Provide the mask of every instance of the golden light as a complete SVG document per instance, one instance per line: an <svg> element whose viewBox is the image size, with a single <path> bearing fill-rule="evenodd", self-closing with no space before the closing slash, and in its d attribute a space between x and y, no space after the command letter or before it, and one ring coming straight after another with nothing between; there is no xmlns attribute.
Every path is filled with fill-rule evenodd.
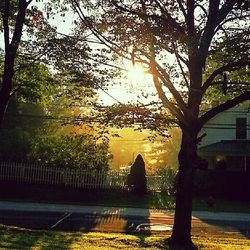
<svg viewBox="0 0 250 250"><path fill-rule="evenodd" d="M127 68L127 77L129 81L133 84L144 85L147 80L146 70L143 66L139 64L135 64L135 65L130 64Z"/></svg>

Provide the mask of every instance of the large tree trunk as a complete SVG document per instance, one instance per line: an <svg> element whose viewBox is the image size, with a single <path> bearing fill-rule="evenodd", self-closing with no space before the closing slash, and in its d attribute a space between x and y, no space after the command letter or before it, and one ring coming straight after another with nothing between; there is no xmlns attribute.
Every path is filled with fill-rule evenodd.
<svg viewBox="0 0 250 250"><path fill-rule="evenodd" d="M3 13L2 17L4 34L5 53L4 64L4 71L1 85L0 94L0 130L2 128L5 112L7 108L10 98L12 86L12 81L14 74L14 65L17 54L17 52L21 39L22 35L22 31L25 19L26 10L31 1L21 0L18 1L18 12L16 17L12 40L10 41L10 29L9 24L10 20L10 2L11 1L7 0L3 2L2 9Z"/></svg>
<svg viewBox="0 0 250 250"><path fill-rule="evenodd" d="M6 110L10 99L10 95L12 86L12 80L14 73L14 56L12 56L12 53L7 52L5 56L4 72L3 76L2 85L0 92L0 130L2 128L5 112Z"/></svg>
<svg viewBox="0 0 250 250"><path fill-rule="evenodd" d="M197 159L197 133L190 133L183 131L182 135L182 139L181 148L179 154L179 167L177 187L176 198L176 207L175 212L174 225L172 234L170 242L175 245L182 246L188 246L192 245L191 234L192 208L192 195L193 183L195 171L195 163Z"/></svg>
<svg viewBox="0 0 250 250"><path fill-rule="evenodd" d="M1 129L3 125L4 115L5 117L5 112L7 108L10 97L9 93L5 91L4 90L3 88L2 91L0 93L0 129Z"/></svg>

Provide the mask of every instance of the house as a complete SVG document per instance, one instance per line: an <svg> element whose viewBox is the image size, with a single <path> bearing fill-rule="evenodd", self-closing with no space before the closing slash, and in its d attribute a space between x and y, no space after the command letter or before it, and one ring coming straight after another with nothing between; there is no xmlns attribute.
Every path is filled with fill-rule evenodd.
<svg viewBox="0 0 250 250"><path fill-rule="evenodd" d="M250 200L250 117L250 101L245 101L245 102L216 116L212 119L203 127L201 132L206 134L199 146L198 151L199 156L207 160L208 162L208 170L197 170L195 179L194 190L195 195L208 196L212 195L213 197L227 199Z"/></svg>
<svg viewBox="0 0 250 250"><path fill-rule="evenodd" d="M245 172L250 173L250 101L245 101L245 102L235 107L217 115L217 116L212 119L203 127L202 132L208 134L203 139L199 146L198 152L200 156L208 160L208 169L223 169L229 171Z"/></svg>

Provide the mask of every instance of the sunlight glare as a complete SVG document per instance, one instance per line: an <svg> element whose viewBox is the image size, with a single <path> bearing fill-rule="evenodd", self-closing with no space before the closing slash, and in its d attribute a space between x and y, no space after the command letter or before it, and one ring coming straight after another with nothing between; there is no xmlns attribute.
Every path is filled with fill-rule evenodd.
<svg viewBox="0 0 250 250"><path fill-rule="evenodd" d="M141 85L145 84L147 76L146 73L146 69L141 66L140 64L136 64L134 65L130 64L128 68L127 77L129 81L133 84L137 84Z"/></svg>

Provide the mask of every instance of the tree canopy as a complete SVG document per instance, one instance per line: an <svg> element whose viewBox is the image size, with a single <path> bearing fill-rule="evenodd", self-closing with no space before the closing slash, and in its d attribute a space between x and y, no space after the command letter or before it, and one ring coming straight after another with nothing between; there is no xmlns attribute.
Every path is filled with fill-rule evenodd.
<svg viewBox="0 0 250 250"><path fill-rule="evenodd" d="M121 1L117 0L107 1L88 1L88 7L84 1L72 1L73 10L79 15L79 22L90 30L100 42L104 45L118 57L129 59L135 64L142 64L152 76L152 81L164 108L168 109L174 121L182 128L182 140L179 155L179 169L176 199L175 221L171 240L174 244L187 245L191 243L191 233L192 188L195 171L198 166L202 168L207 164L197 156L197 144L204 137L199 133L205 123L218 114L235 106L240 103L250 99L249 82L249 42L250 38L249 27L249 1L243 0L209 0L167 1L161 0ZM226 98L220 98L217 89L226 94ZM216 104L212 100L216 100Z"/></svg>

